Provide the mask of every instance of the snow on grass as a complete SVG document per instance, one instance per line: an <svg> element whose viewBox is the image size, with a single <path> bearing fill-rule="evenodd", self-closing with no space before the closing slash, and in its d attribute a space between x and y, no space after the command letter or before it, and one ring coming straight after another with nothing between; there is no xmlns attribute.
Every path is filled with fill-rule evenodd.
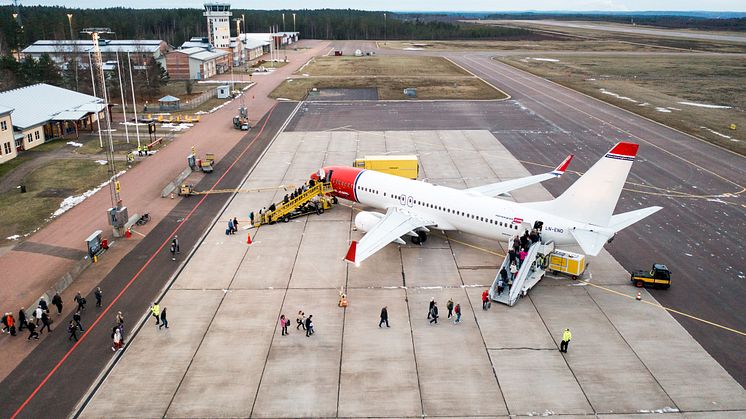
<svg viewBox="0 0 746 419"><path fill-rule="evenodd" d="M561 60L549 58L534 58L528 57L526 58L531 59L535 61L552 62L558 62Z"/></svg>
<svg viewBox="0 0 746 419"><path fill-rule="evenodd" d="M80 195L70 196L64 199L57 210L53 214L52 212L51 218L55 218L63 214L74 207L83 202L84 200L93 195L101 189L106 186L111 182L111 178L103 183L96 187L87 191ZM127 171L122 171L117 174L117 177L122 175Z"/></svg>
<svg viewBox="0 0 746 419"><path fill-rule="evenodd" d="M678 102L679 104L698 107L713 109L729 109L733 108L731 106L717 105L705 104L692 102L688 102L682 101L683 102Z"/></svg>
<svg viewBox="0 0 746 419"><path fill-rule="evenodd" d="M83 145L83 144L73 141L69 141L65 144L75 147L82 147Z"/></svg>
<svg viewBox="0 0 746 419"><path fill-rule="evenodd" d="M5 239L9 240L18 240L21 236L17 234L10 236Z"/></svg>
<svg viewBox="0 0 746 419"><path fill-rule="evenodd" d="M623 100L628 101L634 103L638 103L640 102L636 100L625 96L622 96L616 93L607 90L603 88L600 88L601 93L607 95Z"/></svg>
<svg viewBox="0 0 746 419"><path fill-rule="evenodd" d="M667 113L671 113L671 110L663 107L656 107L655 110L659 112Z"/></svg>
<svg viewBox="0 0 746 419"><path fill-rule="evenodd" d="M105 160L96 160L95 163L97 163L101 165L106 165L108 162Z"/></svg>
<svg viewBox="0 0 746 419"><path fill-rule="evenodd" d="M660 409L650 410L643 409L638 411L640 413L675 413L680 412L679 409L670 407L665 407Z"/></svg>
<svg viewBox="0 0 746 419"><path fill-rule="evenodd" d="M740 141L736 139L733 139L732 137L713 130L704 126L701 126L700 128L710 132L711 133L721 137L722 138L729 139L733 141Z"/></svg>
<svg viewBox="0 0 746 419"><path fill-rule="evenodd" d="M194 125L190 123L181 123L177 124L167 123L166 124L162 124L161 127L167 129L172 132L177 132L185 130L192 127Z"/></svg>
<svg viewBox="0 0 746 419"><path fill-rule="evenodd" d="M410 47L406 47L402 49L408 51L422 51L425 49L423 48Z"/></svg>

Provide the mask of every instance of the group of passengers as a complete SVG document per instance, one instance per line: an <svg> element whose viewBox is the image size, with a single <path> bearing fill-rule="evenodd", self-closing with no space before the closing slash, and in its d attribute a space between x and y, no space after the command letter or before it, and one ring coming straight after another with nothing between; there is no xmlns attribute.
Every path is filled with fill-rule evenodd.
<svg viewBox="0 0 746 419"><path fill-rule="evenodd" d="M509 260L507 269L503 266L499 274L497 294L501 295L506 285L509 291L518 272L527 257L529 248L535 243L542 241L539 229L533 228L530 233L527 228L522 236L517 235L513 238L512 243L513 247L509 250L508 254Z"/></svg>

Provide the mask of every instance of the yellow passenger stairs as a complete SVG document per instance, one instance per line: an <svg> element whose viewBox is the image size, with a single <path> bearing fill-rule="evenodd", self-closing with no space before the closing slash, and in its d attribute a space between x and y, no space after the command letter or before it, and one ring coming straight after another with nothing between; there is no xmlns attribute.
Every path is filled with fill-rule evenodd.
<svg viewBox="0 0 746 419"><path fill-rule="evenodd" d="M317 182L312 186L308 187L293 198L289 198L278 203L270 205L268 209L260 211L258 215L252 219L253 227L258 227L265 224L273 224L280 221L287 222L294 218L314 213L321 214L326 210L332 207L337 201L335 197L331 196L333 189L330 183L323 183Z"/></svg>

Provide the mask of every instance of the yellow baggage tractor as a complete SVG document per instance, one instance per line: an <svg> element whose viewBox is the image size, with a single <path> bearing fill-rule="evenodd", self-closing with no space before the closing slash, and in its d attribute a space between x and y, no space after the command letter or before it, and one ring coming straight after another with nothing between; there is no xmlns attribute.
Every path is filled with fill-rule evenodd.
<svg viewBox="0 0 746 419"><path fill-rule="evenodd" d="M585 255L557 249L549 255L549 263L547 269L551 271L555 274L562 273L569 275L574 279L576 279L582 275L587 265L585 261Z"/></svg>

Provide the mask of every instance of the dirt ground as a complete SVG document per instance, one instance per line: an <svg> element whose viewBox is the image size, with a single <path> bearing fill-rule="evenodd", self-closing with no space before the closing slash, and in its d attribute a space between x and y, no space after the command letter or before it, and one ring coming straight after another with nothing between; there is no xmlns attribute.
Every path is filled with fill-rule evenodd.
<svg viewBox="0 0 746 419"><path fill-rule="evenodd" d="M539 57L501 57L501 61L572 88L740 153L746 154L746 86L743 82L746 77L746 64L742 57L695 55L677 56L580 56L543 54ZM731 129L731 124L736 124L736 130Z"/></svg>
<svg viewBox="0 0 746 419"><path fill-rule="evenodd" d="M484 100L501 99L507 97L504 93L490 86L449 61L440 57L431 57L387 56L385 57L317 57L306 66L298 71L297 77L288 80L271 93L271 97L300 100L313 88L377 88L379 99L390 100L411 99L403 94L404 88L417 88L417 99L480 99Z"/></svg>

